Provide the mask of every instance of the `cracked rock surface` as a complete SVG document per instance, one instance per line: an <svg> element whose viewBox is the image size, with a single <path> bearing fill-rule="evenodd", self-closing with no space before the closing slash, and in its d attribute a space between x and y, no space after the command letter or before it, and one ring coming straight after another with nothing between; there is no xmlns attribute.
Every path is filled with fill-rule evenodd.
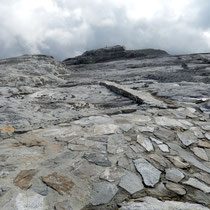
<svg viewBox="0 0 210 210"><path fill-rule="evenodd" d="M0 210L7 210L89 210L112 210L117 208L123 210L150 209L198 209L210 209L210 127L209 110L210 88L210 54L196 54L171 56L166 53L155 54L147 50L142 54L134 54L127 56L119 53L114 56L115 49L106 49L106 56L102 50L85 54L91 60L90 64L71 65L71 59L63 62L55 61L52 57L41 55L28 55L0 60ZM104 56L112 61L100 63L98 59Z"/></svg>

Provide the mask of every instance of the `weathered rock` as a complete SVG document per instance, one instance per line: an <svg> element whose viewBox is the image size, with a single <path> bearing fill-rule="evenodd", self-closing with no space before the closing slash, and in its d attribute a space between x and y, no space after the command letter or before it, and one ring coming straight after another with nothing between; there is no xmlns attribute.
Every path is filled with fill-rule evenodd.
<svg viewBox="0 0 210 210"><path fill-rule="evenodd" d="M43 182L48 186L57 191L59 194L64 195L71 195L71 192L74 185L74 182L70 179L69 178L59 174L55 172L51 174L50 174L47 176L43 176L41 177Z"/></svg>
<svg viewBox="0 0 210 210"><path fill-rule="evenodd" d="M121 187L131 194L133 194L144 189L144 187L140 178L136 174L132 173L128 172L130 173L128 173L121 178L119 185Z"/></svg>
<svg viewBox="0 0 210 210"><path fill-rule="evenodd" d="M0 127L0 132L3 133L14 133L15 131L15 129L11 126L5 126L1 128Z"/></svg>
<svg viewBox="0 0 210 210"><path fill-rule="evenodd" d="M186 190L185 189L182 185L173 183L171 182L167 182L166 184L166 188L174 192L179 195L185 195L186 194Z"/></svg>
<svg viewBox="0 0 210 210"><path fill-rule="evenodd" d="M210 185L210 176L208 174L204 173L200 172L202 173L197 173L193 174L194 177Z"/></svg>
<svg viewBox="0 0 210 210"><path fill-rule="evenodd" d="M166 176L165 174L166 179L177 183L179 182L185 177L183 173L179 170L175 168L170 168L172 169L166 169Z"/></svg>
<svg viewBox="0 0 210 210"><path fill-rule="evenodd" d="M165 144L159 144L158 146L162 152L169 153L170 152L169 147Z"/></svg>
<svg viewBox="0 0 210 210"><path fill-rule="evenodd" d="M197 140L195 136L192 132L188 131L184 131L186 132L178 132L177 134L182 143L186 146L188 146L196 142Z"/></svg>
<svg viewBox="0 0 210 210"><path fill-rule="evenodd" d="M199 189L204 192L206 193L210 193L210 187L201 182L194 178L191 178L187 181L183 182L184 184L189 185L195 188Z"/></svg>
<svg viewBox="0 0 210 210"><path fill-rule="evenodd" d="M100 175L100 179L101 179L111 182L118 181L121 177L125 175L125 174L124 170L123 170L119 168L114 167L110 168L106 168L104 172Z"/></svg>
<svg viewBox="0 0 210 210"><path fill-rule="evenodd" d="M119 209L122 210L135 210L139 209L144 210L176 210L180 209L185 210L208 210L208 208L203 206L199 204L184 203L180 202L172 201L159 201L158 199L150 197L146 197L141 199L141 202L133 202L123 203L121 208Z"/></svg>
<svg viewBox="0 0 210 210"><path fill-rule="evenodd" d="M155 121L158 125L168 127L179 127L183 128L183 127L185 128L182 123L181 124L178 120L171 118L163 116L164 117L155 117Z"/></svg>
<svg viewBox="0 0 210 210"><path fill-rule="evenodd" d="M93 163L100 166L109 167L111 166L111 162L109 160L107 155L106 154L94 153L87 154L89 153L85 154L84 155L83 157L91 163Z"/></svg>
<svg viewBox="0 0 210 210"><path fill-rule="evenodd" d="M198 146L210 149L210 143L203 141L199 141L198 144Z"/></svg>
<svg viewBox="0 0 210 210"><path fill-rule="evenodd" d="M204 138L204 136L200 129L197 127L192 127L191 129L194 133L194 135L198 138L202 138L200 139Z"/></svg>
<svg viewBox="0 0 210 210"><path fill-rule="evenodd" d="M205 137L209 140L210 140L210 133L205 133Z"/></svg>
<svg viewBox="0 0 210 210"><path fill-rule="evenodd" d="M146 149L146 151L150 152L155 150L154 149L154 148L150 140L142 135L138 135L137 138L137 142Z"/></svg>
<svg viewBox="0 0 210 210"><path fill-rule="evenodd" d="M193 151L195 155L203 160L208 161L208 157L204 149L197 147L193 147L191 150Z"/></svg>
<svg viewBox="0 0 210 210"><path fill-rule="evenodd" d="M70 205L69 203L70 202L66 200L66 201L56 203L55 206L55 210L73 210Z"/></svg>
<svg viewBox="0 0 210 210"><path fill-rule="evenodd" d="M34 169L29 169L31 170L24 170L19 173L14 180L14 184L24 190L26 190L30 188L32 184L31 181L34 175L38 173L38 170Z"/></svg>
<svg viewBox="0 0 210 210"><path fill-rule="evenodd" d="M169 159L176 167L181 168L186 168L190 167L189 163L187 162L182 158L178 156L167 156Z"/></svg>
<svg viewBox="0 0 210 210"><path fill-rule="evenodd" d="M114 134L116 131L118 127L117 125L113 124L105 124L103 125L95 125L94 130L94 135L98 136L103 135Z"/></svg>
<svg viewBox="0 0 210 210"><path fill-rule="evenodd" d="M68 144L68 149L72 150L73 151L86 151L90 148L89 147L82 145L80 145Z"/></svg>
<svg viewBox="0 0 210 210"><path fill-rule="evenodd" d="M91 195L91 201L92 205L96 206L97 205L105 204L109 203L118 191L117 185L108 183L102 182L104 183L94 183L93 185L93 189Z"/></svg>
<svg viewBox="0 0 210 210"><path fill-rule="evenodd" d="M138 172L142 175L144 183L148 186L154 187L155 184L159 182L161 172L152 165L146 160L144 158L140 158L135 160L134 161L135 166Z"/></svg>

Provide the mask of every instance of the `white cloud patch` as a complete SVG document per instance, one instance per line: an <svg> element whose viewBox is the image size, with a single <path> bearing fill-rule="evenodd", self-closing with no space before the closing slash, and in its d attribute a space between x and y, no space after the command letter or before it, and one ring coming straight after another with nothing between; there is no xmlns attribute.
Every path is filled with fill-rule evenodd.
<svg viewBox="0 0 210 210"><path fill-rule="evenodd" d="M58 59L64 59L68 57L74 56L90 49L119 44L125 45L129 49L154 48L159 48L175 54L183 53L202 52L210 52L210 38L209 34L210 30L209 17L210 3L205 0L195 1L197 0L95 0L70 0L1 0L0 5L0 47L1 45L0 58L26 54L40 53L51 55Z"/></svg>

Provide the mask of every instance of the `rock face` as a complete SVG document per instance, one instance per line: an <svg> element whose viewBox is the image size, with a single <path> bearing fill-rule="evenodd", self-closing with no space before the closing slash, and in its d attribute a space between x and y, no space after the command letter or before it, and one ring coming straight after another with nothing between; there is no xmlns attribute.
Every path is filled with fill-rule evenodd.
<svg viewBox="0 0 210 210"><path fill-rule="evenodd" d="M97 63L102 62L111 61L120 59L124 59L142 57L157 56L161 56L168 55L165 51L159 50L150 49L142 50L124 50L126 49L122 46L118 45L117 46L101 48L102 49L93 50L84 52L81 56L79 56L72 58L67 59L63 61L65 64L70 65L89 64Z"/></svg>
<svg viewBox="0 0 210 210"><path fill-rule="evenodd" d="M210 145L209 141L210 123L209 115L210 81L210 54L175 55L171 56L159 51L126 51L121 46L111 48L101 49L87 53L75 59L75 61L85 57L92 64L71 65L71 59L67 62L57 62L52 57L41 55L28 55L0 60L0 209L4 210L61 209L85 210L139 209L158 209L207 209L210 202L210 161ZM165 201L169 199L181 202ZM154 199L160 197L162 201Z"/></svg>

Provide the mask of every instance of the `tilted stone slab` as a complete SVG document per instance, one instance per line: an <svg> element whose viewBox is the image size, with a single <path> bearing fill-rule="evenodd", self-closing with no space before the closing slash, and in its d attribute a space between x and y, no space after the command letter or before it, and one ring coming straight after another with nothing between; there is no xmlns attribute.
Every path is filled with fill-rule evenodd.
<svg viewBox="0 0 210 210"><path fill-rule="evenodd" d="M154 187L155 184L158 183L160 178L161 172L157 169L151 164L146 160L144 158L140 158L135 160L134 161L135 166L138 172L142 175L145 185L149 186Z"/></svg>

